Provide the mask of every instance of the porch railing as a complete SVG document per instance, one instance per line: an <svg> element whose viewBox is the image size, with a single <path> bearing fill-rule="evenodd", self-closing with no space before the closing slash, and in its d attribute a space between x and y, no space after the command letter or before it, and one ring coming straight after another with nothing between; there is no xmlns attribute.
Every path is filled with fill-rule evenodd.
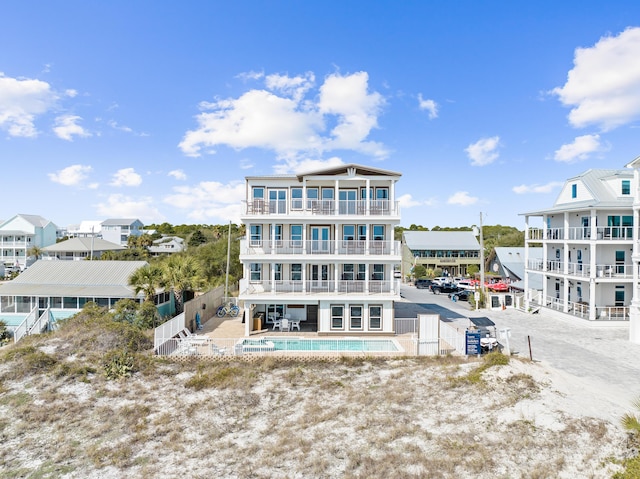
<svg viewBox="0 0 640 479"><path fill-rule="evenodd" d="M244 254L304 254L319 255L323 254L376 255L400 255L400 241L370 240L308 240L304 241L300 240L270 240L252 239L248 241L243 240L241 248Z"/></svg>
<svg viewBox="0 0 640 479"><path fill-rule="evenodd" d="M304 200L299 199L285 200L271 200L256 199L243 202L245 206L245 214L250 215L309 215L316 216L337 215L374 216L399 215L399 202L387 200Z"/></svg>
<svg viewBox="0 0 640 479"><path fill-rule="evenodd" d="M551 309L573 315L585 319L589 319L592 306L588 303L583 301L575 302L547 296L543 305ZM595 306L595 320L600 321L625 321L629 320L629 306Z"/></svg>
<svg viewBox="0 0 640 479"><path fill-rule="evenodd" d="M540 260L528 260L528 269L532 270L543 271L561 274L568 274L574 276L579 276L587 278L591 276L591 267L590 263L577 263L575 262L567 263L567 268L565 273L565 263L557 260L547 261L547 269L544 268L544 261ZM595 268L595 273L594 277L599 278L613 278L620 279L624 278L629 279L633 277L633 265L629 264L597 264Z"/></svg>
<svg viewBox="0 0 640 479"><path fill-rule="evenodd" d="M272 293L274 294L287 293L340 294L351 293L374 294L380 294L399 293L400 289L400 282L397 280L386 281L382 280L318 280L296 281L289 280L283 281L278 280L276 281L261 281L249 283L246 292L250 294Z"/></svg>

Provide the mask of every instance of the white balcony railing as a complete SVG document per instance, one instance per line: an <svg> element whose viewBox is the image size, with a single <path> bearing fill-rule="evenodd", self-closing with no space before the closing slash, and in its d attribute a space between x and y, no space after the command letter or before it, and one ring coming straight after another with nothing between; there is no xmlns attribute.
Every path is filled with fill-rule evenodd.
<svg viewBox="0 0 640 479"><path fill-rule="evenodd" d="M374 216L399 216L399 202L387 200L309 200L305 201L300 199L286 200L275 200L271 201L259 199L244 201L245 207L245 214L250 215L316 215L320 216L333 215Z"/></svg>
<svg viewBox="0 0 640 479"><path fill-rule="evenodd" d="M587 263L568 263L566 271L563 262L558 260L548 261L545 269L543 260L529 260L528 265L529 270L543 271L560 274L567 274L572 276L591 277L591 266ZM594 278L602 278L631 279L633 276L633 265L629 264L596 264Z"/></svg>
<svg viewBox="0 0 640 479"><path fill-rule="evenodd" d="M241 249L244 254L287 254L298 255L302 254L317 255L325 254L356 255L400 255L400 242L396 241L382 241L372 240L368 241L318 240L256 240L243 241L243 245L247 245Z"/></svg>
<svg viewBox="0 0 640 479"><path fill-rule="evenodd" d="M310 294L350 294L354 293L367 294L394 294L400 292L400 282L396 280L311 280L304 281L298 280L274 281L264 280L266 281L249 282L246 292L248 294L261 294L265 293L276 294L287 294L291 293Z"/></svg>

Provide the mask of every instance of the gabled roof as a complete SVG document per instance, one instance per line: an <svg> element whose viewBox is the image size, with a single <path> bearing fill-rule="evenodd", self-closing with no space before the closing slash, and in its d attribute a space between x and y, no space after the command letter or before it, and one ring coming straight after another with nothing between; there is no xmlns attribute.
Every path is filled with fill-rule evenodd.
<svg viewBox="0 0 640 479"><path fill-rule="evenodd" d="M333 167L331 167L313 171L306 172L296 175L300 181L306 176L329 176L346 175L350 172L353 172L355 176L393 176L398 177L402 176L401 173L391 171L372 167L355 164L346 164Z"/></svg>
<svg viewBox="0 0 640 479"><path fill-rule="evenodd" d="M633 203L633 195L622 198L614 193L605 183L605 180L609 180L617 177L627 179L633 179L633 171L629 169L590 169L576 176L566 180L565 186L570 183L581 182L590 193L593 198L588 200L559 203L558 197L553 207L519 214L522 215L535 215L550 214L568 211L574 211L594 208L603 209L611 209L631 207Z"/></svg>
<svg viewBox="0 0 640 479"><path fill-rule="evenodd" d="M36 227L40 227L43 228L52 223L51 221L46 219L39 215L34 215L18 214L9 220L4 221L0 226L0 227L5 224L15 219L16 218L20 218Z"/></svg>
<svg viewBox="0 0 640 479"><path fill-rule="evenodd" d="M519 280L524 279L525 265L524 261L525 247L496 247L494 248L496 256L502 267L506 270L512 280ZM529 260L541 260L543 257L543 247L529 247Z"/></svg>
<svg viewBox="0 0 640 479"><path fill-rule="evenodd" d="M99 238L92 238L73 238L42 248L46 252L52 253L59 252L91 252L125 250L127 247Z"/></svg>
<svg viewBox="0 0 640 479"><path fill-rule="evenodd" d="M114 219L109 219L105 220L101 223L102 225L113 226L127 225L129 226L137 222L141 224L142 224L139 219L135 219L127 218L124 219L120 218L112 218Z"/></svg>
<svg viewBox="0 0 640 479"><path fill-rule="evenodd" d="M128 286L128 279L136 270L148 264L146 261L47 261L39 260L10 282L0 285L0 295L49 296L84 297L112 297L131 298L135 297L133 288Z"/></svg>
<svg viewBox="0 0 640 479"><path fill-rule="evenodd" d="M472 231L404 231L403 234L404 241L408 248L412 250L480 250L480 246Z"/></svg>

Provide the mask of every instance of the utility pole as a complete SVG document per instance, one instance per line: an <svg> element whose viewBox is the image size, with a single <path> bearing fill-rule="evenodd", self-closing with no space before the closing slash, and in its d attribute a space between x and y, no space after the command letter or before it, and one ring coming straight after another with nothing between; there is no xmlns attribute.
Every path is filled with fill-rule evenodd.
<svg viewBox="0 0 640 479"><path fill-rule="evenodd" d="M482 219L483 215L480 211L479 235L480 241L480 255L481 261L480 266L481 280L480 278L481 284L481 293L483 298L485 298L485 269L484 252L483 229L483 223Z"/></svg>
<svg viewBox="0 0 640 479"><path fill-rule="evenodd" d="M229 275L230 263L230 257L231 235L231 220L229 223L228 234L227 257L226 267L225 290L225 302L227 302L229 297L228 292Z"/></svg>

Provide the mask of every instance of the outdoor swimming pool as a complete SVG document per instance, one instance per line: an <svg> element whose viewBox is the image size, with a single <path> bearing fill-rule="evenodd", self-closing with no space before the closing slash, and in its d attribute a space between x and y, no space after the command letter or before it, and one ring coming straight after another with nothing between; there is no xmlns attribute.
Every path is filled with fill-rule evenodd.
<svg viewBox="0 0 640 479"><path fill-rule="evenodd" d="M242 342L243 350L247 352L258 351L278 351L331 352L398 352L400 349L395 341L390 339L329 339L268 337L270 338L252 339L244 339Z"/></svg>

